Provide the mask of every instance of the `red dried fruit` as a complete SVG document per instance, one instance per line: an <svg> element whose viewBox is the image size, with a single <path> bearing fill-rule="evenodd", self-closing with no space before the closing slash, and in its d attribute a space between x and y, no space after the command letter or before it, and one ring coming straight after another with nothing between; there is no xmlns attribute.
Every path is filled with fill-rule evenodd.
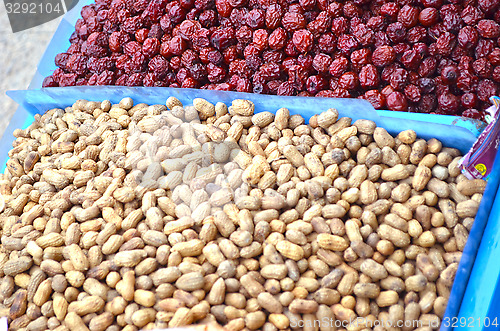
<svg viewBox="0 0 500 331"><path fill-rule="evenodd" d="M481 11L487 14L493 13L499 6L499 4L497 0L478 0L479 9L481 9Z"/></svg>
<svg viewBox="0 0 500 331"><path fill-rule="evenodd" d="M272 30L277 28L280 24L282 19L283 14L281 6L278 4L271 4L268 8L267 7L265 19L266 25L267 28Z"/></svg>
<svg viewBox="0 0 500 331"><path fill-rule="evenodd" d="M464 93L461 97L461 101L462 105L466 108L472 108L476 107L477 103L478 103L478 99L476 95L472 93Z"/></svg>
<svg viewBox="0 0 500 331"><path fill-rule="evenodd" d="M183 88L196 88L198 86L198 82L192 78L191 77L187 77L182 83L180 87Z"/></svg>
<svg viewBox="0 0 500 331"><path fill-rule="evenodd" d="M412 102L416 102L420 101L421 95L419 88L416 85L410 84L404 88L404 93L408 100Z"/></svg>
<svg viewBox="0 0 500 331"><path fill-rule="evenodd" d="M435 111L437 107L437 100L435 95L433 94L428 94L422 96L420 101L419 101L417 110L422 113L430 113Z"/></svg>
<svg viewBox="0 0 500 331"><path fill-rule="evenodd" d="M469 118L471 118L481 120L483 119L483 114L479 111L478 110L473 108L468 108L470 109L466 109L462 114L462 116Z"/></svg>
<svg viewBox="0 0 500 331"><path fill-rule="evenodd" d="M478 58L486 57L492 52L494 47L495 47L495 43L491 40L485 39L480 39L474 51L475 51L475 57Z"/></svg>
<svg viewBox="0 0 500 331"><path fill-rule="evenodd" d="M268 35L269 37L267 30L263 29L259 29L254 32L253 37L253 45L254 45L261 51L262 51L267 48L268 44Z"/></svg>
<svg viewBox="0 0 500 331"><path fill-rule="evenodd" d="M380 82L380 80L378 72L375 66L371 64L366 64L368 65L363 66L359 73L359 80L361 87L365 89L368 88L373 88L378 86Z"/></svg>
<svg viewBox="0 0 500 331"><path fill-rule="evenodd" d="M386 97L386 99L387 105L390 110L399 111L406 111L408 106L406 98L401 92L396 91L391 93Z"/></svg>
<svg viewBox="0 0 500 331"><path fill-rule="evenodd" d="M59 85L56 81L53 76L49 76L45 77L42 83L42 87L44 88L49 87L58 87Z"/></svg>
<svg viewBox="0 0 500 331"><path fill-rule="evenodd" d="M404 41L404 40L406 36L406 30L404 26L400 23L399 22L395 22L388 25L386 32L389 39L394 43L398 43Z"/></svg>
<svg viewBox="0 0 500 331"><path fill-rule="evenodd" d="M418 18L420 23L424 26L428 27L433 25L437 23L439 19L439 13L437 9L432 7L428 7L428 8L423 9L420 13Z"/></svg>
<svg viewBox="0 0 500 331"><path fill-rule="evenodd" d="M247 26L245 25L243 26L237 30L236 35L236 39L240 42L247 44L251 42L253 38L253 30L252 30Z"/></svg>
<svg viewBox="0 0 500 331"><path fill-rule="evenodd" d="M152 57L160 52L160 43L158 39L154 38L147 38L144 42L142 47L142 51L146 57Z"/></svg>
<svg viewBox="0 0 500 331"><path fill-rule="evenodd" d="M323 74L328 72L332 61L331 57L328 55L323 53L319 53L314 57L313 62L313 68L318 72Z"/></svg>
<svg viewBox="0 0 500 331"><path fill-rule="evenodd" d="M191 41L193 36L197 34L200 29L202 28L201 24L197 21L191 20L185 20L180 24L178 29L178 33L180 37L187 41Z"/></svg>
<svg viewBox="0 0 500 331"><path fill-rule="evenodd" d="M175 36L169 41L168 48L170 53L174 55L180 55L183 53L187 46L184 40L179 36Z"/></svg>
<svg viewBox="0 0 500 331"><path fill-rule="evenodd" d="M472 66L474 70L475 73L481 78L488 78L491 76L493 68L489 61L485 58L481 58L473 62Z"/></svg>
<svg viewBox="0 0 500 331"><path fill-rule="evenodd" d="M307 92L312 93L310 94L315 94L322 90L323 90L328 87L328 82L324 78L319 75L313 75L308 78L306 82L306 86Z"/></svg>
<svg viewBox="0 0 500 331"><path fill-rule="evenodd" d="M186 50L181 56L181 64L182 66L187 68L199 62L199 58L197 54L194 51L190 50Z"/></svg>
<svg viewBox="0 0 500 331"><path fill-rule="evenodd" d="M339 57L335 59L334 59L331 64L329 70L330 74L335 77L339 77L346 71L347 71L349 64L348 60L344 57Z"/></svg>
<svg viewBox="0 0 500 331"><path fill-rule="evenodd" d="M363 95L363 99L364 99L371 103L374 108L377 109L383 109L385 105L385 97L379 91L375 90L369 90Z"/></svg>
<svg viewBox="0 0 500 331"><path fill-rule="evenodd" d="M492 65L496 66L500 65L500 48L496 48L488 55L488 59L489 61Z"/></svg>
<svg viewBox="0 0 500 331"><path fill-rule="evenodd" d="M134 9L138 12L143 12L142 15L145 18L149 18L153 22L158 22L161 17L164 13L165 9L164 10L165 3L161 0L157 0L151 1L143 0L141 1L136 1L134 4Z"/></svg>
<svg viewBox="0 0 500 331"><path fill-rule="evenodd" d="M369 28L375 31L379 31L383 30L387 26L386 22L382 16L373 16L369 18L366 24Z"/></svg>
<svg viewBox="0 0 500 331"><path fill-rule="evenodd" d="M387 46L385 44L384 46L380 46L376 48L374 52L372 54L372 62L375 66L380 67L382 67L387 65L391 63L395 60L395 54L394 50L391 46Z"/></svg>
<svg viewBox="0 0 500 331"><path fill-rule="evenodd" d="M389 81L390 85L396 90L400 90L399 91L403 90L408 80L408 72L403 69L399 68L394 70L390 76Z"/></svg>
<svg viewBox="0 0 500 331"><path fill-rule="evenodd" d="M348 55L354 50L358 47L359 44L357 40L351 35L343 34L338 38L337 43L337 47L343 54Z"/></svg>
<svg viewBox="0 0 500 331"><path fill-rule="evenodd" d="M305 86L307 78L308 78L306 70L299 65L294 65L289 68L288 73L288 81L292 84L295 89L299 90L303 90Z"/></svg>
<svg viewBox="0 0 500 331"><path fill-rule="evenodd" d="M65 69L68 59L69 58L71 54L67 53L60 53L56 55L55 60L55 65L59 67L60 68Z"/></svg>
<svg viewBox="0 0 500 331"><path fill-rule="evenodd" d="M313 36L308 30L302 29L294 32L293 35L292 40L295 47L298 51L303 53L307 52L311 50L313 45Z"/></svg>
<svg viewBox="0 0 500 331"><path fill-rule="evenodd" d="M266 80L276 80L280 78L281 74L281 69L279 64L275 63L266 63L261 66L259 70L261 77L262 77Z"/></svg>
<svg viewBox="0 0 500 331"><path fill-rule="evenodd" d="M246 23L250 28L255 29L261 29L265 27L265 16L266 14L264 10L258 9L252 9L248 14L246 18Z"/></svg>
<svg viewBox="0 0 500 331"><path fill-rule="evenodd" d="M449 85L450 84L454 84L457 80L459 76L459 72L457 67L453 65L449 65L444 67L441 71L441 78L443 82L444 83Z"/></svg>
<svg viewBox="0 0 500 331"><path fill-rule="evenodd" d="M277 91L277 95L282 96L292 96L297 94L297 90L294 87L290 82L284 82L278 87Z"/></svg>
<svg viewBox="0 0 500 331"><path fill-rule="evenodd" d="M286 12L281 20L282 25L287 31L292 32L303 29L305 28L307 23L303 15L296 13Z"/></svg>
<svg viewBox="0 0 500 331"><path fill-rule="evenodd" d="M78 75L82 75L86 73L87 71L87 63L88 57L77 54L72 54L67 60L66 65L66 69L69 71ZM69 77L65 80L70 81ZM69 85L64 85L67 86Z"/></svg>
<svg viewBox="0 0 500 331"><path fill-rule="evenodd" d="M475 116L489 105L487 97L500 88L500 11L497 0L450 0L445 4L440 0L398 0L391 2L380 0L357 0L338 2L323 0L300 0L292 3L272 0L183 0L167 2L163 0L97 0L96 4L84 8L70 39L71 45L66 52L58 55L55 60L58 68L43 86L50 86L83 84L106 84L184 87L320 97L355 97L367 99L377 107L422 112L448 113L466 111ZM454 104L452 94L461 101L454 111L445 105ZM364 93L358 89L372 89ZM65 76L68 72L77 76ZM439 106L436 95L441 98Z"/></svg>
<svg viewBox="0 0 500 331"><path fill-rule="evenodd" d="M419 17L419 10L416 8L409 5L404 5L400 10L398 13L397 17L397 21L401 23L405 28L410 28L416 25L418 21Z"/></svg>
<svg viewBox="0 0 500 331"><path fill-rule="evenodd" d="M461 13L461 17L464 23L471 26L477 24L477 23L480 19L484 18L484 15L482 11L477 8L473 7L475 6L468 5L463 9Z"/></svg>
<svg viewBox="0 0 500 331"><path fill-rule="evenodd" d="M491 77L495 82L500 83L500 66L498 66L494 68L492 75L492 77Z"/></svg>
<svg viewBox="0 0 500 331"><path fill-rule="evenodd" d="M364 46L368 46L374 42L374 34L372 30L370 28L363 24L358 24L360 25L356 25L353 31L353 34L360 44Z"/></svg>
<svg viewBox="0 0 500 331"><path fill-rule="evenodd" d="M307 71L310 73L314 70L313 65L313 57L309 54L300 54L297 59L297 63Z"/></svg>
<svg viewBox="0 0 500 331"><path fill-rule="evenodd" d="M219 15L223 17L229 17L231 12L232 8L228 0L215 0L215 4L218 14Z"/></svg>
<svg viewBox="0 0 500 331"><path fill-rule="evenodd" d="M358 71L362 66L370 63L371 53L370 49L366 48L356 50L352 52L350 58L353 69L354 68Z"/></svg>
<svg viewBox="0 0 500 331"><path fill-rule="evenodd" d="M479 33L480 36L484 38L498 38L500 35L500 25L494 21L488 19L484 19L479 21L477 25L477 29Z"/></svg>
<svg viewBox="0 0 500 331"><path fill-rule="evenodd" d="M285 31L284 29L280 27L275 30L269 35L268 42L270 48L274 50L278 50L284 48L286 44L287 40L287 36Z"/></svg>
<svg viewBox="0 0 500 331"><path fill-rule="evenodd" d="M71 73L67 74L63 74L59 80L58 83L60 87L71 86L75 86L76 84L77 76L78 78L77 74Z"/></svg>
<svg viewBox="0 0 500 331"><path fill-rule="evenodd" d="M148 29L144 28L140 29L135 33L135 38L139 43L143 43L146 38L148 37L149 31Z"/></svg>
<svg viewBox="0 0 500 331"><path fill-rule="evenodd" d="M167 74L169 67L168 61L162 56L158 55L149 61L148 66L150 72L154 73L157 77L158 79L162 79Z"/></svg>
<svg viewBox="0 0 500 331"><path fill-rule="evenodd" d="M359 83L358 76L353 72L345 72L340 78L338 82L339 87L347 90L352 91L356 89Z"/></svg>
<svg viewBox="0 0 500 331"><path fill-rule="evenodd" d="M219 50L223 50L227 48L232 45L236 44L237 40L236 41L234 29L230 28L224 28L222 29L217 30L211 35L210 40L212 46Z"/></svg>
<svg viewBox="0 0 500 331"><path fill-rule="evenodd" d="M90 58L87 62L87 67L90 72L99 74L103 72L104 71L110 71L114 68L114 64L112 59L106 57L104 58Z"/></svg>
<svg viewBox="0 0 500 331"><path fill-rule="evenodd" d="M440 35L435 44L436 45L436 49L439 55L444 56L449 56L455 46L456 42L456 37L452 34L448 32L444 32L444 33Z"/></svg>
<svg viewBox="0 0 500 331"><path fill-rule="evenodd" d="M143 24L143 21L141 17L137 16L133 17L129 17L125 19L121 26L121 31L123 31L130 34L134 34L137 30L141 28Z"/></svg>
<svg viewBox="0 0 500 331"><path fill-rule="evenodd" d="M344 4L343 11L344 16L350 19L361 16L361 9L357 6L351 1L348 1Z"/></svg>
<svg viewBox="0 0 500 331"><path fill-rule="evenodd" d="M217 15L215 11L211 10L204 10L199 16L199 21L201 25L205 28L209 28L213 26L216 26L218 22L217 19Z"/></svg>
<svg viewBox="0 0 500 331"><path fill-rule="evenodd" d="M168 14L172 23L172 24L176 25L181 23L186 17L186 10L176 3L174 3L170 8L168 11Z"/></svg>
<svg viewBox="0 0 500 331"><path fill-rule="evenodd" d="M470 26L465 26L459 31L457 39L460 46L467 49L471 49L475 47L478 42L479 36L478 38L478 33L476 29Z"/></svg>
<svg viewBox="0 0 500 331"><path fill-rule="evenodd" d="M388 2L383 4L380 8L380 15L384 16L393 21L396 20L399 10L399 6L394 2Z"/></svg>
<svg viewBox="0 0 500 331"><path fill-rule="evenodd" d="M334 52L336 48L336 44L334 35L331 33L324 33L318 40L318 46L320 50L320 51L330 54Z"/></svg>
<svg viewBox="0 0 500 331"><path fill-rule="evenodd" d="M348 29L348 20L344 17L337 17L332 20L331 31L331 32L337 36L340 36L346 33Z"/></svg>
<svg viewBox="0 0 500 331"><path fill-rule="evenodd" d="M497 95L498 89L497 85L492 81L488 79L484 79L480 81L479 82L476 89L477 95L479 99L480 100L484 102L488 102L489 98L493 96Z"/></svg>

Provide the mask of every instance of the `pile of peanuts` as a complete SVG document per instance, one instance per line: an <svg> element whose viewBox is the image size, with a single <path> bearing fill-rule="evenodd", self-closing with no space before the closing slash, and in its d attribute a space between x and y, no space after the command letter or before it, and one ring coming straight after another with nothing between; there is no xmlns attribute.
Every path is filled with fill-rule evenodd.
<svg viewBox="0 0 500 331"><path fill-rule="evenodd" d="M444 313L457 268L486 185L483 180L469 180L459 171L459 150L444 147L437 139L419 140L414 131L403 131L395 138L371 121L341 117L334 108L312 117L309 122L283 108L273 112L254 112L254 104L247 100L234 100L231 106L194 98L192 106L185 106L172 96L162 105L135 104L127 97L117 104L79 100L69 108L49 110L25 130L17 130L5 173L0 179L0 192L4 200L0 216L0 316L7 316L11 330L140 330L216 323L230 330L437 330Z"/></svg>

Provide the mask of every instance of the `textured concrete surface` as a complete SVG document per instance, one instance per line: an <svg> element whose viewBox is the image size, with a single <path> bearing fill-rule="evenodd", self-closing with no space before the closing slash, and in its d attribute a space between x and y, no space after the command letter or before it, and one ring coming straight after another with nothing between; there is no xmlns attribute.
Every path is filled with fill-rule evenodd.
<svg viewBox="0 0 500 331"><path fill-rule="evenodd" d="M26 89L33 77L41 57L43 54L47 45L56 29L61 19L59 18L34 28L13 34L11 30L3 2L0 5L0 137L2 136L9 122L18 105L5 95L5 91L17 89Z"/></svg>

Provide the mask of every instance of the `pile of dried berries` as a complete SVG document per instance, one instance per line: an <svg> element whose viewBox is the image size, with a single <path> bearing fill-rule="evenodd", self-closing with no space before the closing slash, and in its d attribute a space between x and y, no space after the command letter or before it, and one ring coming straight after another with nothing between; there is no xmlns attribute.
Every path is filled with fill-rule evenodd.
<svg viewBox="0 0 500 331"><path fill-rule="evenodd" d="M70 40L72 44L67 51L56 56L57 70L43 82L43 87L83 85L161 86L212 89L284 95L365 98L378 109L445 114L461 114L468 117L481 118L489 98L500 91L500 8L498 0L397 0L393 2L382 0L359 0L340 2L325 0L300 0L296 2L260 0L139 0L96 0L95 4L84 7Z"/></svg>

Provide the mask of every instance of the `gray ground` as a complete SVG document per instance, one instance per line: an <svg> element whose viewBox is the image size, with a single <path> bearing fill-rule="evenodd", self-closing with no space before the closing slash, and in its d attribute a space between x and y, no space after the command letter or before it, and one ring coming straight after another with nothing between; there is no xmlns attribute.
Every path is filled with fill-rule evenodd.
<svg viewBox="0 0 500 331"><path fill-rule="evenodd" d="M27 30L13 34L9 24L8 18L2 1L0 4L0 138L3 134L5 129L16 109L17 105L9 98L5 94L5 90L22 89L26 89L32 79L38 65L40 59L44 52L46 47L57 27L61 18L56 19L43 25Z"/></svg>

